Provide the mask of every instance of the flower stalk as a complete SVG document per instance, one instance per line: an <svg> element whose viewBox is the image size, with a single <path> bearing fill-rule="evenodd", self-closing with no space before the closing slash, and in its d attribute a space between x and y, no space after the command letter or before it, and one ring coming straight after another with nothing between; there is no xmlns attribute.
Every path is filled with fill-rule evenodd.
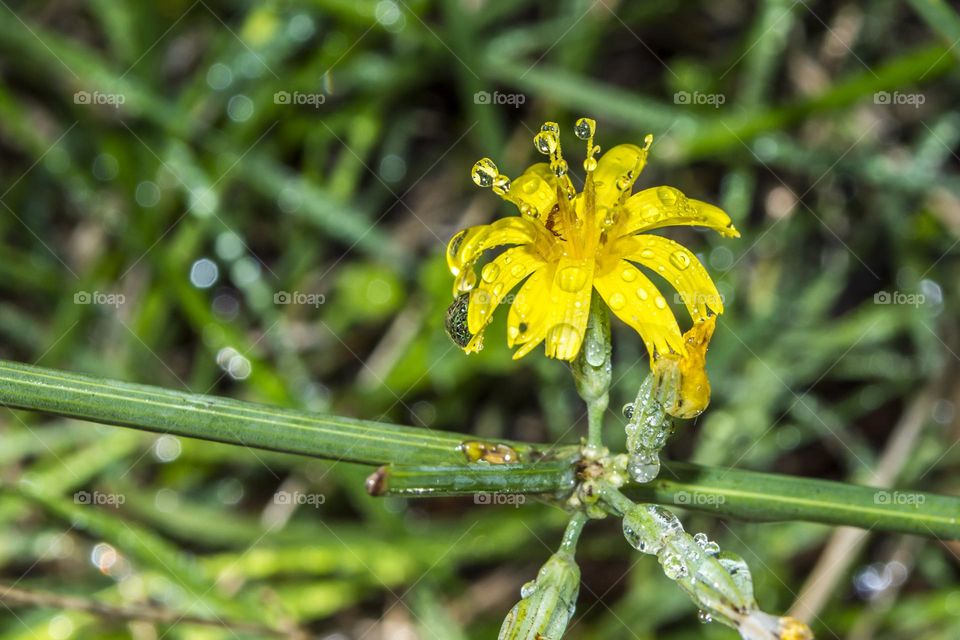
<svg viewBox="0 0 960 640"><path fill-rule="evenodd" d="M599 297L594 296L591 301L591 306L582 348L571 367L578 393L587 405L588 427L587 444L596 447L602 447L602 436L603 418L609 404L609 392L612 376L610 319L605 305Z"/></svg>

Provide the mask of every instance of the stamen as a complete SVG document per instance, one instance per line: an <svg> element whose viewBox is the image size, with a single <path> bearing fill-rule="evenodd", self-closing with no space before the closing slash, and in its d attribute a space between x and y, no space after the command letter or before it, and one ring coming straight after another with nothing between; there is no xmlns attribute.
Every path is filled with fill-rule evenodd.
<svg viewBox="0 0 960 640"><path fill-rule="evenodd" d="M633 185L635 181L642 172L646 165L652 143L654 138L652 134L647 134L644 139L644 146L633 168L622 175L616 180L616 187L620 194L617 201L618 209L631 194Z"/></svg>
<svg viewBox="0 0 960 640"><path fill-rule="evenodd" d="M498 168L494 162L489 158L482 158L472 167L471 176L474 182L482 188L491 188L495 193L508 201L515 202L515 199L508 196L511 185L511 181L509 177L500 173Z"/></svg>
<svg viewBox="0 0 960 640"><path fill-rule="evenodd" d="M596 129L596 121L592 119L583 117L576 122L574 130L576 136L587 143L586 147L586 156L583 165L586 172L590 173L596 169L598 163L595 157L599 152L599 147L594 145L593 140Z"/></svg>
<svg viewBox="0 0 960 640"><path fill-rule="evenodd" d="M541 153L550 157L550 167L556 178L557 195L561 222L564 229L569 230L580 224L570 202L576 196L576 191L568 175L568 165L563 156L559 136L559 125L555 122L546 122L541 126L541 130L534 136L534 146Z"/></svg>

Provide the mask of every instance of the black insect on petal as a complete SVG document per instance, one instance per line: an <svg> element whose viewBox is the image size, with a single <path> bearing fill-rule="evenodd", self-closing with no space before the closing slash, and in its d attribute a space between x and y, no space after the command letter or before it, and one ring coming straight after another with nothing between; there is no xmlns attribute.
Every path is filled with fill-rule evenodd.
<svg viewBox="0 0 960 640"><path fill-rule="evenodd" d="M445 328L448 335L455 344L463 349L468 345L474 336L469 330L467 320L469 297L469 293L464 293L459 295L449 307L446 313L445 322Z"/></svg>

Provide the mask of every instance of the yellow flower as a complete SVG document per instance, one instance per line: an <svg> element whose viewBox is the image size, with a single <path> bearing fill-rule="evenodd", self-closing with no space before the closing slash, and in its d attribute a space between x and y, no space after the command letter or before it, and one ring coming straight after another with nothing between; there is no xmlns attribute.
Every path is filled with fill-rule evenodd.
<svg viewBox="0 0 960 640"><path fill-rule="evenodd" d="M454 302L447 314L447 329L454 341L468 353L482 349L483 333L497 305L509 301L509 293L523 282L514 296L507 320L509 347L518 347L513 358L521 358L545 340L547 356L569 361L577 357L584 335L594 288L614 313L640 334L652 359L668 353L686 354L680 328L663 295L637 264L662 277L675 288L696 324L724 311L720 295L702 264L691 252L672 240L646 232L665 227L680 225L709 227L728 237L740 237L727 214L713 205L688 198L676 188L661 185L631 195L633 184L645 165L653 136L646 136L644 147L627 144L616 146L597 159L600 148L594 145L595 120L582 118L576 122L575 134L587 144L584 189L577 194L568 174L568 166L561 153L558 124L546 122L534 138L534 146L551 161L532 165L514 181L501 174L491 160L485 157L473 166L472 179L518 207L521 215L466 229L454 235L447 248L447 264L455 277ZM478 280L474 265L485 251L503 245L513 245L483 266Z"/></svg>

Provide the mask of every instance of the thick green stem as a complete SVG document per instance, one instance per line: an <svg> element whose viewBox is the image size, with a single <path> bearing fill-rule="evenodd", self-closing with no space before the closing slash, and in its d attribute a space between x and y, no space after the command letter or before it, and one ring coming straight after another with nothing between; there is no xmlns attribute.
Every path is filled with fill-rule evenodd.
<svg viewBox="0 0 960 640"><path fill-rule="evenodd" d="M502 494L539 494L568 492L574 488L576 481L574 466L569 458L520 464L509 464L499 465L483 463L437 466L416 466L388 465L380 468L368 478L367 488L370 495L411 496L447 496L486 492ZM488 501L495 502L491 496Z"/></svg>
<svg viewBox="0 0 960 640"><path fill-rule="evenodd" d="M587 405L588 415L588 444L598 447L602 446L602 436L603 418L609 403L609 390L612 377L610 328L609 315L601 298L597 295L592 295L590 313L586 331L580 351L572 366L577 391Z"/></svg>
<svg viewBox="0 0 960 640"><path fill-rule="evenodd" d="M102 379L0 360L0 404L13 407L145 430L310 456L370 464L390 463L436 465L464 463L464 457L458 446L468 437L462 435L313 413ZM530 445L510 442L510 446L525 460L532 450Z"/></svg>
<svg viewBox="0 0 960 640"><path fill-rule="evenodd" d="M550 466L573 450L538 444L506 443L519 455L520 465L491 465L489 473L467 465L460 445L472 436L330 416L106 380L0 360L0 405L42 412L96 422L327 459L341 459L368 464L431 465L431 495L467 494L482 490L522 493L535 483L547 493L569 489L569 472ZM654 482L624 489L629 496L639 500L751 520L768 521L801 520L960 540L960 498L913 491L884 490L835 482L669 462ZM459 473L468 469L475 485L464 488ZM478 479L495 484L497 488L482 489ZM556 459L543 458L551 450ZM524 472L513 479L513 471Z"/></svg>

